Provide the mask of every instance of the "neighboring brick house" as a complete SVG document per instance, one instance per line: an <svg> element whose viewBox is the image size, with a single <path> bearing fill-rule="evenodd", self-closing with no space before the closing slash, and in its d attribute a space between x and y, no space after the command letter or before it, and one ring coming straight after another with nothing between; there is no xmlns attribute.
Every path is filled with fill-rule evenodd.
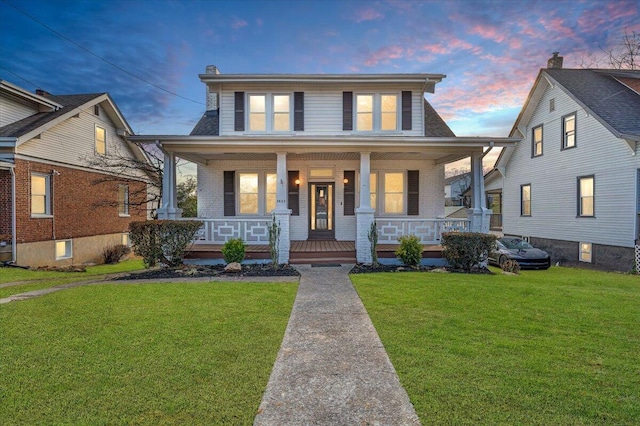
<svg viewBox="0 0 640 426"><path fill-rule="evenodd" d="M89 160L96 155L110 155L116 153L146 162L146 157L140 148L126 141L124 135L133 133L108 93L52 96L39 90L34 94L5 81L0 81L0 234L11 234L11 251L8 255L5 245L5 259L26 266L59 266L89 262L100 262L105 246L128 242L128 226L131 221L146 219L146 209L137 209L132 207L146 201L146 177L134 170L126 177L118 178L92 166Z"/></svg>
<svg viewBox="0 0 640 426"><path fill-rule="evenodd" d="M547 68L540 71L510 135L524 138L516 147L503 150L496 166L504 177L503 196L504 234L529 238L532 244L549 252L554 262L595 267L600 269L628 271L634 267L634 241L640 238L640 70L562 69L562 58L554 54Z"/></svg>
<svg viewBox="0 0 640 426"><path fill-rule="evenodd" d="M282 264L288 261L292 242L315 240L354 242L356 261L366 263L372 261L368 234L375 220L381 244L395 244L401 235L416 234L424 244L439 244L441 233L448 229L469 229L488 232L490 214L484 203L481 160L484 148L491 146L514 146L516 138L456 137L425 98L445 76L436 74L221 74L215 66L209 66L200 79L206 86L207 111L189 135L169 135L131 136L131 141L160 145L165 153L162 209L157 210L160 218L174 219L181 217L176 205L175 156L195 162L198 168L198 217L205 222L198 242L204 245L220 244L233 237L241 237L251 245L268 244L268 227L273 216L280 226L279 259ZM444 219L444 169L446 164L472 156L471 184L474 196L467 219Z"/></svg>

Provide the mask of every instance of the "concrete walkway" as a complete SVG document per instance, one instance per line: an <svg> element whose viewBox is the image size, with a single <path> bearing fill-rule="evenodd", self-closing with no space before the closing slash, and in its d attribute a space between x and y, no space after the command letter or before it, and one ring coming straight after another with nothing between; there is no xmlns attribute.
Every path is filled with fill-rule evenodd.
<svg viewBox="0 0 640 426"><path fill-rule="evenodd" d="M367 313L349 279L348 272L352 265L337 267L312 267L308 265L301 265L297 267L301 274L300 285L283 341L255 421L255 425L420 425L419 420L404 390Z"/></svg>

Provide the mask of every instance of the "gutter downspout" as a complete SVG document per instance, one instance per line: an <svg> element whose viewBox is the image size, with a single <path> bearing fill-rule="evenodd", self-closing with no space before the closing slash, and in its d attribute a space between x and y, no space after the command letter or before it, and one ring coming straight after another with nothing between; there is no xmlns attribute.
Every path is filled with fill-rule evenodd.
<svg viewBox="0 0 640 426"><path fill-rule="evenodd" d="M12 198L12 258L11 263L15 264L17 260L17 241L16 232L17 228L16 223L16 188L15 181L16 183L15 170L12 166L10 170L11 176Z"/></svg>

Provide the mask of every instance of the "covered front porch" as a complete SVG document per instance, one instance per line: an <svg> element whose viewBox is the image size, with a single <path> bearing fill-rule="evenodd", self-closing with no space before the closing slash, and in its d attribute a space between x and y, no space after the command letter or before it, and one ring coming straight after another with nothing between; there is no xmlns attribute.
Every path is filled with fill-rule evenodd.
<svg viewBox="0 0 640 426"><path fill-rule="evenodd" d="M240 137L164 136L154 141L164 154L163 205L157 212L160 219L180 219L181 213L176 201L176 157L194 161L198 166L198 220L205 222L197 236L193 253L211 253L231 238L241 238L249 245L251 256L268 256L269 230L274 220L281 232L278 243L279 263L288 263L304 257L300 242L316 241L320 244L308 244L313 253L322 253L323 242L335 242L330 247L347 244L349 248L335 251L349 257L355 252L355 261L366 264L372 261L369 235L375 222L380 247L388 248L397 244L399 236L415 234L426 247L439 247L443 232L454 231L488 232L491 211L486 208L482 175L482 161L486 147L511 145L514 141L479 138L369 137L325 137L285 138L265 135L252 137L250 141ZM444 219L444 166L465 157L472 157L472 203L466 219ZM154 136L136 137L136 142L152 142ZM254 182L254 186L243 186L247 181Z"/></svg>

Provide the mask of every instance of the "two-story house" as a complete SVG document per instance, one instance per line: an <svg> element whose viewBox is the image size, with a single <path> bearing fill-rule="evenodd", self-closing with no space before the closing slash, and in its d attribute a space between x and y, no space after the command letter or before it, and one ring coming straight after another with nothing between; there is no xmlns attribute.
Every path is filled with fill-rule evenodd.
<svg viewBox="0 0 640 426"><path fill-rule="evenodd" d="M469 172L449 177L445 179L445 206L464 206L464 198L463 194L470 189L471 173Z"/></svg>
<svg viewBox="0 0 640 426"><path fill-rule="evenodd" d="M146 201L147 177L133 169L130 176L115 178L107 171L95 167L90 159L95 156L119 155L145 161L146 157L140 148L125 140L124 136L133 132L109 95L105 93L96 94L54 95L38 90L35 94L5 81L0 81L0 234L5 235L3 261L12 261L21 266L64 266L88 262L100 262L105 246L123 243L128 245L128 225L133 220L145 220L146 210L131 207Z"/></svg>
<svg viewBox="0 0 640 426"><path fill-rule="evenodd" d="M556 55L549 60L549 68L541 69L510 135L524 138L517 147L505 149L496 165L504 176L504 234L528 237L534 245L551 253L553 263L587 265L603 269L630 271L634 264L634 242L640 236L640 70L562 69L562 58Z"/></svg>
<svg viewBox="0 0 640 426"><path fill-rule="evenodd" d="M250 244L268 244L267 228L273 216L281 229L279 247L280 263L288 263L293 243L303 241L334 241L348 243L358 262L372 262L368 234L375 221L381 244L395 244L401 235L415 234L426 244L439 244L441 232L447 229L489 230L489 212L484 204L481 158L484 148L491 146L512 146L516 140L509 138L456 137L424 97L446 76L438 74L222 74L214 65L199 77L206 87L207 110L189 136L154 135L129 137L134 142L158 144L165 152L165 177L163 189L163 206L159 211L159 218L180 218L175 199L175 156L197 163L198 217L206 223L199 236L201 244L219 244L233 237L240 237ZM444 220L444 168L446 164L469 156L473 157L474 199L468 219Z"/></svg>

